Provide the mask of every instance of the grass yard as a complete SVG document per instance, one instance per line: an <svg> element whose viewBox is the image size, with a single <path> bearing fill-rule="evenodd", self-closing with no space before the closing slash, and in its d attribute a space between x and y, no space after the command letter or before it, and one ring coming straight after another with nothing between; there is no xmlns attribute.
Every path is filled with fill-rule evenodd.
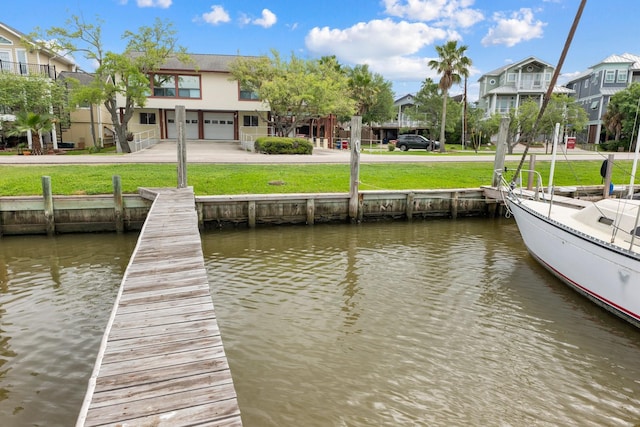
<svg viewBox="0 0 640 427"><path fill-rule="evenodd" d="M263 194L282 193L325 193L349 191L349 165L306 164L302 165L290 165L194 164L187 167L187 183L199 195ZM139 187L175 187L177 183L176 166L169 164L121 164L117 165L66 165L44 166L6 165L0 166L0 196L42 195L41 176L50 176L53 193L57 195L112 194L112 176L120 175L124 193L136 193ZM483 185L490 185L492 179L493 157L488 157L487 162L457 162L362 164L360 171L360 190L398 190L421 189L477 188ZM554 181L556 185L595 185L602 184L600 173L601 161L557 162ZM631 162L616 162L613 173L613 182L617 184L628 184L631 170ZM542 174L544 186L548 183L550 162L539 162L536 169ZM517 167L517 162L508 162L507 166L511 171Z"/></svg>

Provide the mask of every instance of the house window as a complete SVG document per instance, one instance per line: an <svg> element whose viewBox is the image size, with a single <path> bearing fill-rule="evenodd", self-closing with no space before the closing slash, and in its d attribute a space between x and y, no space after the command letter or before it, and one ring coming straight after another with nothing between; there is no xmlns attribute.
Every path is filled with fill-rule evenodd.
<svg viewBox="0 0 640 427"><path fill-rule="evenodd" d="M259 98L257 93L251 89L247 87L241 85L240 88L240 92L239 96L240 100L258 100Z"/></svg>
<svg viewBox="0 0 640 427"><path fill-rule="evenodd" d="M142 112L141 114L140 112L140 124L156 124L156 114L154 113L146 113Z"/></svg>
<svg viewBox="0 0 640 427"><path fill-rule="evenodd" d="M243 125L249 127L257 127L259 122L259 120L258 116L249 116L247 115L243 117Z"/></svg>
<svg viewBox="0 0 640 427"><path fill-rule="evenodd" d="M599 101L593 101L591 104L590 108L593 110L594 110L598 109L599 105Z"/></svg>
<svg viewBox="0 0 640 427"><path fill-rule="evenodd" d="M18 61L20 74L24 75L28 74L27 61L27 55L26 51L21 49L22 50L16 50L16 54Z"/></svg>
<svg viewBox="0 0 640 427"><path fill-rule="evenodd" d="M623 83L627 81L628 75L628 71L626 70L619 70L618 73L617 78L617 82Z"/></svg>
<svg viewBox="0 0 640 427"><path fill-rule="evenodd" d="M151 80L152 82L152 90L153 96L160 97L183 98L201 98L200 80L200 76L190 75L181 75L155 74Z"/></svg>
<svg viewBox="0 0 640 427"><path fill-rule="evenodd" d="M199 76L190 76L182 75L178 77L178 89L179 97L184 98L200 98L200 81Z"/></svg>
<svg viewBox="0 0 640 427"><path fill-rule="evenodd" d="M588 88L589 84L589 80L587 78L584 82L584 88Z"/></svg>
<svg viewBox="0 0 640 427"><path fill-rule="evenodd" d="M517 77L516 73L508 73L507 78L507 82L515 82Z"/></svg>
<svg viewBox="0 0 640 427"><path fill-rule="evenodd" d="M607 70L605 76L605 83L613 83L615 80L615 71L613 70Z"/></svg>
<svg viewBox="0 0 640 427"><path fill-rule="evenodd" d="M175 84L175 76L169 75L162 75L158 74L154 75L153 82L153 95L160 97L176 97Z"/></svg>

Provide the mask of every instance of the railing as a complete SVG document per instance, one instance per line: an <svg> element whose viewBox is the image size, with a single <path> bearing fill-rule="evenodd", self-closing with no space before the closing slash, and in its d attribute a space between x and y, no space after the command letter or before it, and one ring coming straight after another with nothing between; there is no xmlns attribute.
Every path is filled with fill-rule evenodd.
<svg viewBox="0 0 640 427"><path fill-rule="evenodd" d="M155 130L148 130L145 131L134 133L134 138L131 144L130 143L131 152L136 152L148 148L153 145L157 143L157 139L155 136Z"/></svg>
<svg viewBox="0 0 640 427"><path fill-rule="evenodd" d="M42 75L52 79L56 79L56 70L55 65L44 65L15 62L6 61L0 60L0 71L20 75Z"/></svg>
<svg viewBox="0 0 640 427"><path fill-rule="evenodd" d="M266 132L264 127L246 126L241 126L239 130L240 140L242 150L253 152L254 150L254 143L256 138L262 136L268 136Z"/></svg>

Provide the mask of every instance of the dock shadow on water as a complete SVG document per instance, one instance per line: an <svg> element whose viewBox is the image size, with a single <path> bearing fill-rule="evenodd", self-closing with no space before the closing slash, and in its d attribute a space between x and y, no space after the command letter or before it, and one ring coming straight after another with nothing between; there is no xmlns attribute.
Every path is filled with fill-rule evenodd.
<svg viewBox="0 0 640 427"><path fill-rule="evenodd" d="M632 425L640 423L640 332L584 299L543 270L526 252L513 221L476 219L451 221L428 221L273 228L212 232L203 235L204 254L216 310L245 426L388 426L411 425L438 426L558 425L569 426Z"/></svg>

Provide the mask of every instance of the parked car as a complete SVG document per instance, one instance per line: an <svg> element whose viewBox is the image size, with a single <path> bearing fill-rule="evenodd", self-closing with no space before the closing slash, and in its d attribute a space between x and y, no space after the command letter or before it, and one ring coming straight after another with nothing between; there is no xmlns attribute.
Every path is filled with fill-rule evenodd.
<svg viewBox="0 0 640 427"><path fill-rule="evenodd" d="M441 144L437 141L430 140L421 135L413 134L405 134L399 136L397 140L395 140L395 144L398 149L402 151L406 151L410 149L425 149L428 151L438 150Z"/></svg>

